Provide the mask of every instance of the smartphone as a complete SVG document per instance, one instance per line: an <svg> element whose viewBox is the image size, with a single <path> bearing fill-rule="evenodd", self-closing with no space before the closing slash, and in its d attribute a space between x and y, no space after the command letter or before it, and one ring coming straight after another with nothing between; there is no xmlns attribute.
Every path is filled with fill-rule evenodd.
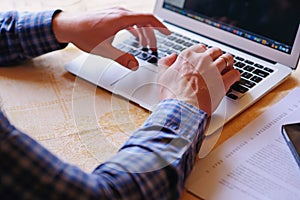
<svg viewBox="0 0 300 200"><path fill-rule="evenodd" d="M282 125L282 134L290 149L298 164L300 170L300 123L295 123L293 124L288 124Z"/></svg>

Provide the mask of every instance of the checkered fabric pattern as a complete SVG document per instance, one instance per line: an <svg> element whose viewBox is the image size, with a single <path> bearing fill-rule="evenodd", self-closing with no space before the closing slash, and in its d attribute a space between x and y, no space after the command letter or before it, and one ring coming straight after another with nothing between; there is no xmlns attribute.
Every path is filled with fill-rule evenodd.
<svg viewBox="0 0 300 200"><path fill-rule="evenodd" d="M106 162L101 164L91 173L86 173L79 168L62 161L30 137L10 124L4 114L0 110L0 199L131 199L179 199L181 194L185 180L192 168L195 158L203 140L207 117L205 113L186 103L176 100L169 99L161 102L141 128L135 131L115 156ZM14 12L0 13L1 38L0 43L0 65L7 65L18 62L58 49L63 48L65 44L58 44L51 29L51 19L58 10L39 13L21 13Z"/></svg>
<svg viewBox="0 0 300 200"><path fill-rule="evenodd" d="M206 122L206 114L182 102L175 100L164 100L160 104L141 128L135 131L129 139L115 156L106 162L100 165L90 174L84 172L76 166L65 163L48 151L34 140L11 125L2 112L0 115L0 199L7 199L120 199L179 199L181 194L185 180L191 170L202 141Z"/></svg>
<svg viewBox="0 0 300 200"><path fill-rule="evenodd" d="M22 12L20 13L16 11L4 12L0 12L0 65L6 65L17 64L28 59L56 50L64 48L67 44L58 43L56 39L52 30L52 19L54 15L60 12L60 9L55 11L47 11L34 13L26 12Z"/></svg>

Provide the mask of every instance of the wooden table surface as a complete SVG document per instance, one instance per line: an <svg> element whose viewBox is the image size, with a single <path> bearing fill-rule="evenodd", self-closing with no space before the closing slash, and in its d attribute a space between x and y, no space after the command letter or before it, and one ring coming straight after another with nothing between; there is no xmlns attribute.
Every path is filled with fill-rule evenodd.
<svg viewBox="0 0 300 200"><path fill-rule="evenodd" d="M4 109L12 123L36 139L51 151L62 159L80 167L89 173L100 163L111 157L128 137L132 131L139 127L148 116L148 112L143 109L90 84L76 78L62 68L65 64L78 56L81 52L70 44L67 48L38 57L25 64L9 68L0 68L0 94ZM226 124L216 146L221 144L286 95L295 87L300 87L300 67L283 83L241 114ZM132 10L144 12L153 12L155 0L142 1L122 0L80 0L80 6L62 7L71 11L80 11L85 12L90 10L101 9L117 6L122 6ZM51 8L40 0L29 0L25 1L12 0L0 2L0 11L13 9L35 11ZM181 199L199 199L185 190ZM104 134L99 135L99 131Z"/></svg>

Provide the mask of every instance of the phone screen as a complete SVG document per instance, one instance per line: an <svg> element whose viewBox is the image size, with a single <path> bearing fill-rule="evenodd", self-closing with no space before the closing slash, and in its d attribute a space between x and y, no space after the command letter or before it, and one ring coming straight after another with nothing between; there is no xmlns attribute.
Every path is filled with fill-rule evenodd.
<svg viewBox="0 0 300 200"><path fill-rule="evenodd" d="M287 124L282 126L282 133L286 141L294 156L300 168L300 123L297 123L293 124Z"/></svg>

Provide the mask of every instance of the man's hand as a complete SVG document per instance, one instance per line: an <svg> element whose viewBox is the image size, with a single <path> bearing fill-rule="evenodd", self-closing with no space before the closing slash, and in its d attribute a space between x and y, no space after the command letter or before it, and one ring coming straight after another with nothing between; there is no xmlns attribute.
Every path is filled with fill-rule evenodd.
<svg viewBox="0 0 300 200"><path fill-rule="evenodd" d="M112 42L115 35L117 33L121 30L126 29L138 38L143 46L147 46L152 49L156 49L156 40L153 29L156 29L164 34L170 34L170 31L157 19L152 15L132 12L121 8L115 8L107 10L90 13L83 13L78 15L62 12L56 15L53 20L53 31L58 41L62 43L70 42L82 50L91 53L103 56L104 57L113 59L122 65L131 69L138 69L138 63L134 56L119 50L112 46Z"/></svg>
<svg viewBox="0 0 300 200"><path fill-rule="evenodd" d="M209 116L213 113L232 84L240 80L240 74L237 70L233 69L233 58L231 55L227 54L222 55L222 51L218 48L213 47L209 49L202 45L195 45L184 51L178 55L174 54L160 60L159 65L160 73L158 83L160 86L160 96L161 100L171 98L179 99L195 106L206 112Z"/></svg>

